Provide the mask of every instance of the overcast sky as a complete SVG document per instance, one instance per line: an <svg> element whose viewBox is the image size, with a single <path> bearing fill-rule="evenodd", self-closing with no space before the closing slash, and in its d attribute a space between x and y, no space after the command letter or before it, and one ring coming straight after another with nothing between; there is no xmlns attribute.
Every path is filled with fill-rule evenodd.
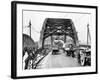
<svg viewBox="0 0 100 80"><path fill-rule="evenodd" d="M88 22L90 26L89 27L90 29L91 25L91 14L87 14L73 13L66 13L68 12L64 13L50 12L44 12L30 11L23 11L23 33L30 35L29 34L29 28L27 27L29 23L30 19L31 21L32 27L31 25L32 29L32 34L31 32L33 40L35 41L39 41L40 37L40 32L42 28L43 23L46 17L47 18L59 18L72 19L73 22L75 26L76 30L78 33L78 38L81 43L85 43L86 45L87 41L87 26ZM91 34L91 31L90 32Z"/></svg>

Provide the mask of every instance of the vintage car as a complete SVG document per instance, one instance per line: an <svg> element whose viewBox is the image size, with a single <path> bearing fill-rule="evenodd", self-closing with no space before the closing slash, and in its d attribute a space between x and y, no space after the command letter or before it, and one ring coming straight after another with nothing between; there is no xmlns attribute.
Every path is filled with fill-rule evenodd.
<svg viewBox="0 0 100 80"><path fill-rule="evenodd" d="M59 54L59 50L53 50L52 53L52 55L58 55Z"/></svg>
<svg viewBox="0 0 100 80"><path fill-rule="evenodd" d="M66 53L67 57L68 56L76 57L75 56L74 52L76 51L73 46L73 44L69 44L69 47L65 47L64 49Z"/></svg>
<svg viewBox="0 0 100 80"><path fill-rule="evenodd" d="M57 55L59 51L59 50L58 46L52 46L52 55Z"/></svg>
<svg viewBox="0 0 100 80"><path fill-rule="evenodd" d="M83 66L90 66L91 64L91 51L86 49L87 50L80 50L80 56L79 61L80 59L80 64Z"/></svg>

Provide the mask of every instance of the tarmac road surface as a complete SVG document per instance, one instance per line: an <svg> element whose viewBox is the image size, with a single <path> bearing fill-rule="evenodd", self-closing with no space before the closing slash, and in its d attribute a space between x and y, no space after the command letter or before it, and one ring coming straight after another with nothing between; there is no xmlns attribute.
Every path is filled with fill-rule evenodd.
<svg viewBox="0 0 100 80"><path fill-rule="evenodd" d="M70 67L79 67L80 65L77 60L76 58L71 58L73 57L65 56L67 55L63 53L56 55L52 55L52 52L51 52L38 64L37 69L41 69L50 68L57 68Z"/></svg>

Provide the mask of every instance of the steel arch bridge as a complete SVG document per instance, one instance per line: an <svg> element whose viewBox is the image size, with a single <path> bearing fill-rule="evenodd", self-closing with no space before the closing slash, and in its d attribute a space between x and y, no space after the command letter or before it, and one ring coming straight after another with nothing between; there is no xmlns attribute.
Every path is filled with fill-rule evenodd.
<svg viewBox="0 0 100 80"><path fill-rule="evenodd" d="M52 41L52 35L56 35L61 36L59 35L64 35L64 42L66 42L66 36L70 36L74 41L74 43L77 47L78 42L78 38L77 34L73 21L70 19L55 18L46 18L44 21L41 32L40 39L42 43L42 47L44 47L44 42L47 37L51 36L51 43Z"/></svg>

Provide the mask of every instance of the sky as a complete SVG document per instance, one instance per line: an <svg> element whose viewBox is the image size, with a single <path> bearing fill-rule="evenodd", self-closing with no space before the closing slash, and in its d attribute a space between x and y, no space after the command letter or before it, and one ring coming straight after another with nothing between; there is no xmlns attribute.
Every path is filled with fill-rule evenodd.
<svg viewBox="0 0 100 80"><path fill-rule="evenodd" d="M89 30L91 26L91 14L87 14L77 13L66 13L68 12L64 13L54 12L50 12L36 11L23 11L23 33L24 33L29 35L30 31L28 27L27 27L29 24L30 19L31 21L31 25L32 23L31 28L32 28L31 31L32 31L31 35L34 41L39 41L40 37L40 32L42 28L43 23L46 18L61 18L68 19L72 19L73 22L75 26L76 30L78 33L78 38L80 42L81 43L86 44L87 42L87 24L89 24ZM90 33L91 35L91 31L90 29Z"/></svg>

